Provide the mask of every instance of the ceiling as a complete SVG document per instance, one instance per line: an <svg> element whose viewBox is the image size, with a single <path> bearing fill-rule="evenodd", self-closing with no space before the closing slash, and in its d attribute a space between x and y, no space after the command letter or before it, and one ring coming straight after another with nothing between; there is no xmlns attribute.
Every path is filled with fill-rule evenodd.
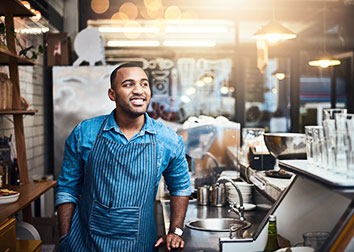
<svg viewBox="0 0 354 252"><path fill-rule="evenodd" d="M207 26L206 23L222 21L227 23L228 33L219 34L211 32L200 33L181 33L174 35L176 39L187 38L215 39L218 46L234 45L236 43L253 43L252 34L256 32L258 28L270 21L273 18L280 22L285 26L297 34L296 42L304 48L312 48L319 45L323 39L325 33L328 47L334 50L346 50L353 47L354 43L354 32L352 28L354 13L354 0L236 0L181 0L177 1L173 0L161 0L163 10L170 6L177 6L181 13L188 12L193 14L195 19L199 20L202 26ZM115 26L119 25L119 20L111 21L112 14L118 12L123 3L129 2L134 3L140 11L136 19L141 25L145 25L154 21L154 19L147 19L143 17L142 10L146 8L143 0L131 0L127 1L117 0L110 0L108 9L104 13L98 14L86 7L91 5L91 0L81 0L79 3L87 8L86 13L81 13L81 19L89 20L88 24L93 27L108 26L110 25ZM125 33L107 32L102 34L106 41L124 39ZM154 36L147 33L139 34L139 39L146 39ZM164 37L172 35L161 32L158 36L160 40ZM326 26L326 32L324 32L324 22ZM164 19L162 10L162 15L160 19ZM148 2L154 0L144 0Z"/></svg>

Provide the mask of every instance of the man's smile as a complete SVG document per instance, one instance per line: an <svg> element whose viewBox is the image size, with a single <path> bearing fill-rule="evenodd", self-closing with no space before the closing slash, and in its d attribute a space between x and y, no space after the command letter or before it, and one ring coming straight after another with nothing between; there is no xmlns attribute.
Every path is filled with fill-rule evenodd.
<svg viewBox="0 0 354 252"><path fill-rule="evenodd" d="M134 105L143 105L146 100L145 98L139 97L134 97L130 98L131 103Z"/></svg>

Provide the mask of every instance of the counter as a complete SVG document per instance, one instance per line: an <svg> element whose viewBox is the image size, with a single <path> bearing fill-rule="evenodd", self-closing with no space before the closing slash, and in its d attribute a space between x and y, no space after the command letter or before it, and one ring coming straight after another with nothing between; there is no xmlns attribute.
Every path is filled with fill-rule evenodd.
<svg viewBox="0 0 354 252"><path fill-rule="evenodd" d="M229 233L227 232L211 232L194 230L184 226L184 233L183 238L185 242L184 252L190 252L200 251L211 252L219 251L219 237L228 237ZM185 222L186 223L190 220L200 218L237 218L236 213L228 213L228 206L221 207L203 206L199 206L195 200L192 200L189 204L186 215ZM245 217L248 222L252 223L251 227L243 232L243 237L248 238L252 238L258 227L259 223L261 223L268 211L268 209L260 208L256 208L255 210L245 211ZM170 207L169 200L161 200L165 230L166 234L168 231L170 220ZM160 251L166 251L168 250L160 249Z"/></svg>

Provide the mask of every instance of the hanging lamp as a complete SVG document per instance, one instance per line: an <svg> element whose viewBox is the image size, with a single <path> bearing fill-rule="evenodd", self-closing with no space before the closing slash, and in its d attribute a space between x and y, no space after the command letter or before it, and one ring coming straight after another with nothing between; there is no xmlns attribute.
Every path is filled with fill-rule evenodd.
<svg viewBox="0 0 354 252"><path fill-rule="evenodd" d="M307 63L311 66L315 66L323 68L328 68L326 67L340 65L341 63L341 61L337 59L335 59L327 52L326 47L326 7L324 7L323 13L322 18L323 16L323 49L322 56L317 59L311 60Z"/></svg>
<svg viewBox="0 0 354 252"><path fill-rule="evenodd" d="M273 75L279 80L284 80L286 76L287 75L283 72L285 71L281 71L277 70L273 72L272 75Z"/></svg>
<svg viewBox="0 0 354 252"><path fill-rule="evenodd" d="M260 28L252 37L253 39L260 40L265 40L271 43L275 43L281 40L287 40L296 38L296 34L275 20L275 15L274 0L272 2L272 21L270 22L266 25Z"/></svg>

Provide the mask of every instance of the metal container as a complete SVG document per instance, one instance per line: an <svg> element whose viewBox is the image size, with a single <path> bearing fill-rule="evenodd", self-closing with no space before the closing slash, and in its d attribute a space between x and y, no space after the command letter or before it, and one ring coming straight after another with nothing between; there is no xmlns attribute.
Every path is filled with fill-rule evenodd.
<svg viewBox="0 0 354 252"><path fill-rule="evenodd" d="M265 133L264 136L265 143L269 151L275 158L280 159L306 159L306 135L298 133Z"/></svg>
<svg viewBox="0 0 354 252"><path fill-rule="evenodd" d="M222 206L224 205L226 200L224 199L226 198L225 193L225 188L224 184L216 184L211 187L211 205L214 206L218 206L216 207Z"/></svg>
<svg viewBox="0 0 354 252"><path fill-rule="evenodd" d="M203 185L205 186L199 187L198 186L197 193L197 199L198 205L208 205L209 203L209 193L210 189L209 186Z"/></svg>

